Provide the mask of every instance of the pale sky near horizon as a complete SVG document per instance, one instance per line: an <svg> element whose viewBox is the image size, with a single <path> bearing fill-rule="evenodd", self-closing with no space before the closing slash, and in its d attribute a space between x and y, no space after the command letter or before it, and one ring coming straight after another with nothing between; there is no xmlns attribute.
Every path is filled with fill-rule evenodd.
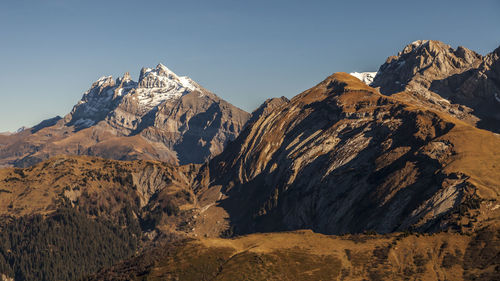
<svg viewBox="0 0 500 281"><path fill-rule="evenodd" d="M128 70L136 81L142 66L154 67L161 62L179 75L186 75L229 102L248 111L252 111L267 98L282 96L291 97L312 86L334 72L376 71L388 56L396 54L407 44L419 39L431 39L443 41L455 48L461 45L485 55L500 45L500 0L410 1L341 1L274 1L223 1L219 0L203 1L146 1L20 0L14 1L0 0L0 132L17 130L20 126L33 126L44 119L68 113L94 81L105 75L121 76Z"/></svg>

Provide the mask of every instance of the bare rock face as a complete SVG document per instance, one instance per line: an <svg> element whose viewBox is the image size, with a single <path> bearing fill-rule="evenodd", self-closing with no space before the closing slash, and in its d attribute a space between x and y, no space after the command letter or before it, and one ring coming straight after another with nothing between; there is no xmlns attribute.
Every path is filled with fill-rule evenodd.
<svg viewBox="0 0 500 281"><path fill-rule="evenodd" d="M482 56L474 52L463 47L459 47L455 50L448 45L438 41L428 40L418 40L408 45L400 52L395 56L390 56L380 68L373 82L373 86L380 87L382 93L396 93L405 90L417 90L420 88L429 88L433 80L442 79L454 74L461 73L472 68L477 68L482 62Z"/></svg>
<svg viewBox="0 0 500 281"><path fill-rule="evenodd" d="M0 136L0 166L13 165L23 167L32 165L50 157L61 154L74 155L89 155L120 160L148 159L165 161L172 164L202 163L222 151L228 141L235 139L250 117L248 113L226 102L187 77L180 77L160 63L156 68L142 68L138 82L133 81L128 72L116 80L110 76L101 78L93 84L69 114L62 118L56 118L45 121L31 129L16 134Z"/></svg>
<svg viewBox="0 0 500 281"><path fill-rule="evenodd" d="M455 50L448 45L438 41L428 40L418 40L407 46L395 56L391 56L380 68L371 85L379 88L383 94L391 95L403 91L410 93L415 103L448 113L471 124L475 124L479 127L496 132L500 131L500 99L496 98L500 92L500 85L498 49L484 57L466 48L460 46Z"/></svg>
<svg viewBox="0 0 500 281"><path fill-rule="evenodd" d="M203 209L203 219L198 222L201 228L204 221L227 221L231 223L220 232L241 233L305 229L331 234L359 232L369 230L388 232L412 229L427 231L464 227L459 209L473 217L476 209L488 210L487 200L497 201L499 176L495 169L500 162L496 152L500 146L500 138L493 133L478 129L439 111L413 104L412 95L403 93L392 97L385 96L348 74L338 72L319 84L264 114L248 125L234 142L230 143L223 153L213 159L201 169L198 185L195 189L200 199L207 206Z"/></svg>
<svg viewBox="0 0 500 281"><path fill-rule="evenodd" d="M115 223L123 223L123 212L127 210L131 212L129 219L142 223L143 233L149 232L159 224L164 226L158 227L157 232L169 230L175 231L175 225L187 216L190 212L180 213L178 208L185 210L191 210L196 203L190 187L192 179L196 175L197 165L173 166L155 161L131 161L125 162L85 156L57 156L27 168L9 168L0 170L0 187L3 191L0 197L0 218L9 217L13 218L38 214L49 214L64 206L66 202L90 216L97 216ZM165 214L165 219L156 218L155 226L148 226L152 213L167 209L167 205L173 207L167 211L174 213Z"/></svg>
<svg viewBox="0 0 500 281"><path fill-rule="evenodd" d="M72 111L66 118L68 121L67 125L71 126L75 126L77 130L87 128L104 119L107 115L121 100L121 95L117 95L116 91L121 89L122 85L117 86L115 80L110 76L106 77L103 77L93 83L90 89L86 92L84 94L81 100L74 107Z"/></svg>
<svg viewBox="0 0 500 281"><path fill-rule="evenodd" d="M286 105L289 101L287 98L282 96L282 97L278 98L274 98L268 99L252 113L250 120L248 122L249 124L253 123L259 119L260 118L269 115L271 112L279 107Z"/></svg>
<svg viewBox="0 0 500 281"><path fill-rule="evenodd" d="M154 117L151 121L154 125L147 128L140 133L145 138L157 142L166 143L172 146L173 150L177 152L178 158L180 164L194 163L200 163L200 159L205 160L222 152L227 141L234 140L248 120L249 116L246 112L235 110L235 107L211 93L207 91L189 93L172 103L165 103L160 106Z"/></svg>

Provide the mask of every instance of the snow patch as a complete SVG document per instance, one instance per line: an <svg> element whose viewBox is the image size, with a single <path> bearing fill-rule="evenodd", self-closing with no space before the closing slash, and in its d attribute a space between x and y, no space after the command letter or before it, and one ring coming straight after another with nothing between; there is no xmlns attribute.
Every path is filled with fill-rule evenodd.
<svg viewBox="0 0 500 281"><path fill-rule="evenodd" d="M410 45L417 47L425 44L429 42L429 40L417 40L413 42Z"/></svg>
<svg viewBox="0 0 500 281"><path fill-rule="evenodd" d="M181 88L177 88L155 88L141 89L137 89L135 96L139 102L140 105L150 108L152 108L158 105L167 100L176 99L180 98L183 95L188 92L186 89Z"/></svg>
<svg viewBox="0 0 500 281"><path fill-rule="evenodd" d="M112 80L112 76L103 76L99 78L95 83L97 86L101 86L105 83L110 82L108 81Z"/></svg>
<svg viewBox="0 0 500 281"><path fill-rule="evenodd" d="M370 85L375 77L377 73L378 72L353 72L349 74L359 79L365 83L365 84Z"/></svg>
<svg viewBox="0 0 500 281"><path fill-rule="evenodd" d="M183 86L191 91L198 89L198 88L199 87L195 86L194 81L190 79L190 78L186 76L183 76L179 78L180 81Z"/></svg>

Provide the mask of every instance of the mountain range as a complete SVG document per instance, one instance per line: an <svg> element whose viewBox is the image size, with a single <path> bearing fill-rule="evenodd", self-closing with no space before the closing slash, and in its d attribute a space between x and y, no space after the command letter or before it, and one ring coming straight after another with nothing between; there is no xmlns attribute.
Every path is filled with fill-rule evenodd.
<svg viewBox="0 0 500 281"><path fill-rule="evenodd" d="M132 81L127 73L121 78L104 77L95 82L67 117L50 119L15 134L0 136L0 159L5 167L0 173L0 272L17 280L215 280L235 280L243 275L252 280L493 280L500 275L500 201L500 139L498 123L500 104L499 48L484 57L461 46L455 49L439 41L420 40L407 45L398 55L389 57L376 73L337 73L290 99L285 97L268 99L250 115L222 100L187 77L179 77L163 65L142 69L138 82Z"/></svg>

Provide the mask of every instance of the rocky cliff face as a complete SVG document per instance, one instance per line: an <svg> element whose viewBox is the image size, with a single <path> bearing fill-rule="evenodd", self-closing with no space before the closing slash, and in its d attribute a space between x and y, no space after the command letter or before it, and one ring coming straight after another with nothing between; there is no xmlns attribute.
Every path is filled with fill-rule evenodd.
<svg viewBox="0 0 500 281"><path fill-rule="evenodd" d="M481 224L477 218L479 208L487 217L499 215L495 209L500 179L496 168L500 163L497 151L500 144L498 135L475 128L449 115L428 107L414 105L411 94L402 93L392 97L387 97L348 74L337 73L288 102L283 102L248 125L234 142L202 169L199 185L195 188L201 202L207 202L199 221L200 228L208 221L225 221L230 222L219 230L240 233L300 229L307 228L324 233L336 234L367 231L388 232L410 229L429 231L452 228L458 229L473 228Z"/></svg>
<svg viewBox="0 0 500 281"><path fill-rule="evenodd" d="M183 219L196 204L195 196L191 190L191 186L197 172L197 165L187 165L180 167L176 167L163 163L151 161L142 161L126 162L83 156L59 156L27 168L8 168L0 170L0 228L2 218L16 218L38 214L45 215L51 214L61 208L70 206L93 218L105 219L118 224L130 227L134 225L140 225L143 232L151 234L151 230L157 230L154 235L162 231L175 232L177 224Z"/></svg>
<svg viewBox="0 0 500 281"><path fill-rule="evenodd" d="M147 159L160 160L175 164L200 163L221 152L227 142L234 139L246 123L250 115L242 110L226 102L188 78L178 76L160 63L156 68L142 68L138 82L134 82L128 73L115 80L111 77L103 77L95 82L69 114L63 118L56 118L44 121L33 128L8 136L4 135L0 136L0 165L28 166L58 154L83 155L90 155L122 160Z"/></svg>
<svg viewBox="0 0 500 281"><path fill-rule="evenodd" d="M448 45L438 41L428 40L418 40L407 46L395 56L391 56L380 68L371 85L380 88L381 93L389 95L404 91L411 94L414 102L445 112L465 121L483 128L496 132L500 131L500 98L499 54L498 49L484 57L466 48L460 46L455 50Z"/></svg>

